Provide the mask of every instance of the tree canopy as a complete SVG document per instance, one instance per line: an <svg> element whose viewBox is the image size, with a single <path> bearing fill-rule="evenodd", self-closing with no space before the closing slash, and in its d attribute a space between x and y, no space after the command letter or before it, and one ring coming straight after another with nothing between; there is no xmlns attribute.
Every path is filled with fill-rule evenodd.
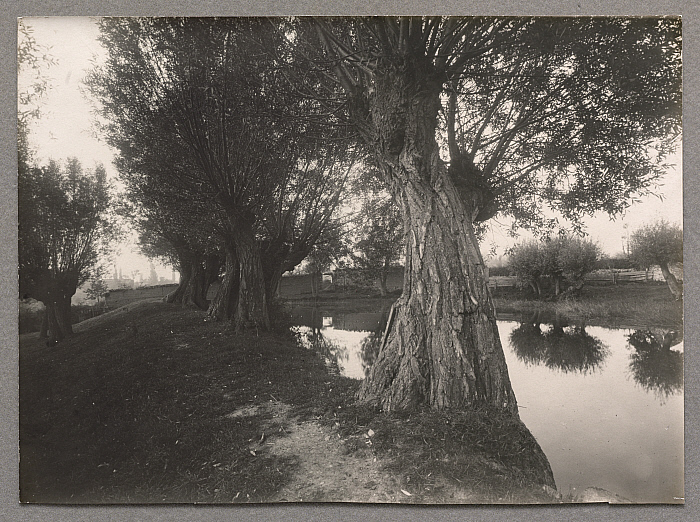
<svg viewBox="0 0 700 522"><path fill-rule="evenodd" d="M679 18L637 17L446 17L314 19L334 75L345 90L350 117L369 143L377 143L379 127L392 122L380 122L372 106L379 101L378 82L396 72L411 70L417 84L425 80L441 93L437 134L441 155L449 164L451 173L459 180L463 193L479 193L480 220L498 212L514 217L522 225L539 227L548 224L541 211L546 205L573 219L601 209L615 215L629 206L637 195L647 193L665 170L664 160L677 144L681 128L681 26ZM384 142L387 152L399 143ZM401 132L399 123L393 132Z"/></svg>
<svg viewBox="0 0 700 522"><path fill-rule="evenodd" d="M236 19L134 18L104 20L101 25L103 43L111 51L105 66L92 74L89 83L109 123L104 127L109 140L120 152L124 179L135 188L132 193L143 194L142 185L167 188L206 207L209 215L215 217L214 229L227 258L225 274L230 279L219 287L229 295L216 299L216 308L209 311L218 318L232 316L238 326L269 327L267 305L282 274L302 261L330 221L352 161L346 158L347 141L320 140L320 132L297 114L314 109L311 102L292 93L282 71L291 66L289 54L280 45L279 35L262 19ZM153 201L164 207L163 190L151 191Z"/></svg>
<svg viewBox="0 0 700 522"><path fill-rule="evenodd" d="M333 213L319 211L338 203L347 163L344 152L350 136L371 159L401 213L406 263L404 293L394 306L379 354L360 396L387 409L418 407L450 408L483 403L517 414L476 235L481 223L497 215L512 216L518 225L545 230L555 223L541 212L547 207L574 221L599 209L618 215L639 195L652 190L681 134L681 26L679 17L357 17L353 18L187 19L109 19L102 22L103 42L109 50L108 64L91 79L92 90L103 104L109 139L140 174L171 186L194 200L212 203L223 216L219 223L225 231L226 273L238 275L220 288L236 288L235 323L267 326L266 303L276 278L319 238ZM329 190L301 214L323 219L298 218L297 204L317 197L303 191L321 184ZM306 223L321 223L294 248ZM579 277L573 264L560 272Z"/></svg>
<svg viewBox="0 0 700 522"><path fill-rule="evenodd" d="M580 290L584 282L584 277L595 269L599 253L598 247L589 240L576 237L564 236L553 238L541 241L533 240L516 245L512 250L510 258L510 266L513 272L524 282L530 285L538 295L542 294L541 278L546 277L550 278L554 284L553 293L558 296L562 290L571 291ZM564 282L570 284L566 290L561 287Z"/></svg>
<svg viewBox="0 0 700 522"><path fill-rule="evenodd" d="M20 294L41 301L46 305L50 331L53 338L59 340L72 331L70 325L70 301L78 286L84 283L93 275L101 256L106 254L115 231L109 212L110 206L109 188L104 168L99 164L94 170L85 171L77 159L71 158L62 166L52 160L47 166L20 169L18 180L19 214L19 266Z"/></svg>
<svg viewBox="0 0 700 522"><path fill-rule="evenodd" d="M572 219L600 209L616 214L627 208L634 196L650 189L664 170L663 160L674 148L681 126L681 29L680 18L582 17L570 18L498 17L365 17L348 19L318 18L299 22L306 29L295 34L316 35L319 43L308 46L312 64L334 79L337 87L317 94L343 111L371 153L401 210L407 235L405 292L395 306L395 320L369 376L363 383L361 396L386 408L409 408L426 403L435 408L454 407L484 401L518 415L495 325L495 311L485 283L483 263L475 237L475 225L499 213L515 217L516 223L541 229L552 224L541 211L546 205Z"/></svg>
<svg viewBox="0 0 700 522"><path fill-rule="evenodd" d="M682 287L669 268L670 264L683 262L683 231L678 225L669 223L663 220L659 220L654 223L644 226L633 232L630 238L630 258L644 269L652 265L659 265L673 296L677 299L682 298Z"/></svg>

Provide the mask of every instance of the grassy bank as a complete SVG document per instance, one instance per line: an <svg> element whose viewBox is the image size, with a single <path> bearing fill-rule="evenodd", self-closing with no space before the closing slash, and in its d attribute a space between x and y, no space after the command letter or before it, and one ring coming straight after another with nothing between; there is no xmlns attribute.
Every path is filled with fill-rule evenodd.
<svg viewBox="0 0 700 522"><path fill-rule="evenodd" d="M100 502L262 502L278 500L359 500L376 498L396 502L489 502L552 501L540 486L547 481L547 463L535 440L519 421L486 411L439 413L387 414L352 404L358 382L330 374L320 357L300 347L292 335L281 330L275 333L237 335L224 324L205 321L203 314L160 303L148 303L127 312L108 317L50 349L33 333L20 338L20 480L22 501L63 503ZM319 455L330 455L335 440L340 453L320 485L310 483L309 456L315 452L306 435L318 424ZM339 485L359 464L378 467L377 478L358 483L352 497L345 498ZM361 496L376 489L384 491L384 497ZM329 468L328 459L317 464Z"/></svg>
<svg viewBox="0 0 700 522"><path fill-rule="evenodd" d="M535 298L529 290L506 289L500 288L493 292L496 309L499 314L511 314L539 312L552 315L557 313L572 319L584 320L589 324L595 324L603 326L658 326L680 328L683 322L683 301L675 301L666 285L661 283L626 283L615 285L585 285L580 295L559 300Z"/></svg>

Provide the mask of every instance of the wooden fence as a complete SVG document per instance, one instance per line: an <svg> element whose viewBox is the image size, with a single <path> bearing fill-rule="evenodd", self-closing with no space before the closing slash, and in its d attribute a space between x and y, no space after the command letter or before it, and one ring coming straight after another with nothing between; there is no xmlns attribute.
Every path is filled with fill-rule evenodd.
<svg viewBox="0 0 700 522"><path fill-rule="evenodd" d="M513 287L517 286L518 282L518 278L514 276L493 276L488 279L488 287L494 289L492 288L507 287Z"/></svg>
<svg viewBox="0 0 700 522"><path fill-rule="evenodd" d="M663 276L658 268L642 271L617 269L607 270L599 270L588 274L585 278L586 282L596 284L614 284L630 282L639 282L664 281ZM488 287L492 289L497 288L516 287L518 284L518 278L514 276L491 276L488 280Z"/></svg>
<svg viewBox="0 0 700 522"><path fill-rule="evenodd" d="M596 283L610 283L615 284L625 282L645 282L658 280L654 270L637 271L633 270L612 269L610 270L599 270L589 274L585 278L587 282Z"/></svg>

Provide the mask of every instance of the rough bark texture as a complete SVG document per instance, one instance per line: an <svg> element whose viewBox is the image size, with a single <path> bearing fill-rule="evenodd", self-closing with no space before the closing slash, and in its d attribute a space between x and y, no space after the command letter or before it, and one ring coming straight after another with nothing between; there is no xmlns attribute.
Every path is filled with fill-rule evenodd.
<svg viewBox="0 0 700 522"><path fill-rule="evenodd" d="M248 329L257 329L270 330L270 322L266 293L264 273L261 260L260 247L254 236L253 231L244 226L234 227L233 242L240 265L240 278L238 292L238 298L233 318L234 323L237 330Z"/></svg>
<svg viewBox="0 0 700 522"><path fill-rule="evenodd" d="M387 181L402 209L407 243L405 276L403 294L394 306L378 357L360 391L360 399L376 403L386 410L415 408L424 405L439 409L489 404L517 415L517 406L510 382L496 324L494 307L487 286L483 263L473 231L473 220L478 208L464 191L458 191L439 157L435 134L441 86L438 80L416 86L414 78L430 77L412 70L417 64L407 64L405 71L390 71L376 80L371 115L375 134L374 145Z"/></svg>
<svg viewBox="0 0 700 522"><path fill-rule="evenodd" d="M666 263L661 263L660 268L665 279L668 285L671 292L676 300L682 299L683 295L683 288L671 271Z"/></svg>
<svg viewBox="0 0 700 522"><path fill-rule="evenodd" d="M226 257L225 272L218 290L209 307L208 316L216 320L228 320L232 319L237 306L239 287L240 266L234 248L230 246L226 250Z"/></svg>
<svg viewBox="0 0 700 522"><path fill-rule="evenodd" d="M208 286L205 268L202 262L201 261L192 263L191 277L183 297L183 305L197 308L201 310L206 310L208 307L206 296Z"/></svg>
<svg viewBox="0 0 700 522"><path fill-rule="evenodd" d="M192 275L192 268L189 262L180 258L179 265L180 263L180 279L178 288L166 296L165 301L168 303L183 303L187 287L189 286Z"/></svg>
<svg viewBox="0 0 700 522"><path fill-rule="evenodd" d="M179 303L186 307L196 308L202 310L207 310L209 306L206 296L210 284L217 279L220 266L220 262L215 255L206 255L189 251L178 256L181 268L180 284L176 290L167 296L166 301L170 303Z"/></svg>

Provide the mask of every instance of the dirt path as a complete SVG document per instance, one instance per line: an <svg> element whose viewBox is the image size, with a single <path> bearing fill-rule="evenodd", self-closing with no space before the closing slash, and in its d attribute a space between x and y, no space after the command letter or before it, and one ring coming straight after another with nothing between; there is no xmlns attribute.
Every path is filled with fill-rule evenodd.
<svg viewBox="0 0 700 522"><path fill-rule="evenodd" d="M370 449L348 452L345 442L336 430L321 425L314 420L300 421L291 411L290 405L280 402L271 402L265 405L242 408L232 413L232 417L272 413L272 419L268 426L275 434L268 437L263 442L253 441L249 449L253 452L268 452L276 456L292 459L298 465L298 471L291 481L266 501L271 502L311 502L315 501L372 502L384 503L391 502L411 502L411 495L402 492L397 479L382 469L382 463L372 453ZM279 426L283 427L284 432L280 434Z"/></svg>

